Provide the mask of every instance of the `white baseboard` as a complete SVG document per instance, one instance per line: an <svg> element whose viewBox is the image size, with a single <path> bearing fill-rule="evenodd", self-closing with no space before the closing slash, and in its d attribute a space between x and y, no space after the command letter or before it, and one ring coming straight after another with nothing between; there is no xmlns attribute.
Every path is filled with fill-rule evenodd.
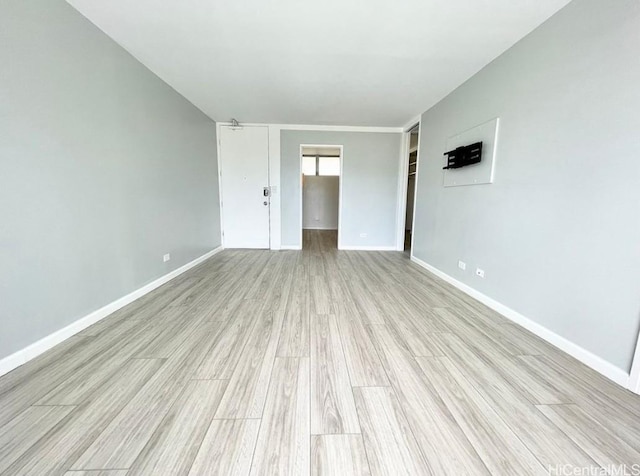
<svg viewBox="0 0 640 476"><path fill-rule="evenodd" d="M300 250L303 248L299 245L281 245L280 249L283 250Z"/></svg>
<svg viewBox="0 0 640 476"><path fill-rule="evenodd" d="M396 251L396 246L345 246L339 245L338 250L363 251ZM283 250L300 250L303 248L299 245L282 245L280 249Z"/></svg>
<svg viewBox="0 0 640 476"><path fill-rule="evenodd" d="M628 389L635 393L640 394L640 337L636 343L636 348L632 362L629 378L629 382Z"/></svg>
<svg viewBox="0 0 640 476"><path fill-rule="evenodd" d="M585 349L508 307L476 290L412 255L411 260L435 275L514 322L551 344L585 364L621 386L629 389L629 374L598 356Z"/></svg>
<svg viewBox="0 0 640 476"><path fill-rule="evenodd" d="M338 248L340 250L366 251L396 251L396 246L363 246L340 245Z"/></svg>
<svg viewBox="0 0 640 476"><path fill-rule="evenodd" d="M0 360L0 377L31 360L72 336L103 319L111 314L164 284L199 264L222 250L222 245L175 270L130 293L100 308L28 346Z"/></svg>

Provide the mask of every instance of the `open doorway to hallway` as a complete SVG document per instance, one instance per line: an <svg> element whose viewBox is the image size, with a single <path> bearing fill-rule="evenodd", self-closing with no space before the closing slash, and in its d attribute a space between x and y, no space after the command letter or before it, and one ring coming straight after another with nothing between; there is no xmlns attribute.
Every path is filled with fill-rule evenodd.
<svg viewBox="0 0 640 476"><path fill-rule="evenodd" d="M302 243L304 249L314 246L320 246L324 249L330 248L337 249L339 240L340 220L340 213L342 154L342 146L314 145L302 145L300 148L302 177L301 210L302 215L301 220Z"/></svg>

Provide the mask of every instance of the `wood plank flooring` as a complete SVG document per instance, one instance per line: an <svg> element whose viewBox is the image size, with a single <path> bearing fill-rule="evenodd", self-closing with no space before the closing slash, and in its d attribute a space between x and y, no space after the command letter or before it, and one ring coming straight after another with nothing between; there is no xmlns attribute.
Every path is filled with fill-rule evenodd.
<svg viewBox="0 0 640 476"><path fill-rule="evenodd" d="M366 475L439 475L444 474L545 475L560 467L587 468L612 471L620 465L640 464L640 396L630 393L410 262L404 253L336 251L336 232L304 231L304 251L226 250L0 379L0 475Z"/></svg>

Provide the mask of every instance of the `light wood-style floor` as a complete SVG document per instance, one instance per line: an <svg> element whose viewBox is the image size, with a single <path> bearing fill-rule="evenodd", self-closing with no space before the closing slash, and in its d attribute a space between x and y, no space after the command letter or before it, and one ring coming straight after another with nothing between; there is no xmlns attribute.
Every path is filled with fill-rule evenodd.
<svg viewBox="0 0 640 476"><path fill-rule="evenodd" d="M640 463L640 398L622 389L411 263L402 252L337 252L333 232L307 232L304 252L227 250L0 379L0 474L102 476L185 474L196 475L259 474L289 475L322 474L343 475L548 474L549 466L570 465L579 468Z"/></svg>

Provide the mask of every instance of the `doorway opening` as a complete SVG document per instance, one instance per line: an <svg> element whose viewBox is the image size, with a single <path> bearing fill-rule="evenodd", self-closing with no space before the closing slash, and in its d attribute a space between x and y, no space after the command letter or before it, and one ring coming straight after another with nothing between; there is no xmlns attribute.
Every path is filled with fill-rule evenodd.
<svg viewBox="0 0 640 476"><path fill-rule="evenodd" d="M301 241L303 249L316 250L334 250L338 249L340 230L340 212L342 161L343 147L330 145L301 145L300 149L301 171Z"/></svg>
<svg viewBox="0 0 640 476"><path fill-rule="evenodd" d="M407 160L408 164L407 169L407 187L405 213L404 247L403 248L404 252L410 254L412 249L414 213L417 172L418 168L419 128L419 123L408 131L408 156Z"/></svg>

